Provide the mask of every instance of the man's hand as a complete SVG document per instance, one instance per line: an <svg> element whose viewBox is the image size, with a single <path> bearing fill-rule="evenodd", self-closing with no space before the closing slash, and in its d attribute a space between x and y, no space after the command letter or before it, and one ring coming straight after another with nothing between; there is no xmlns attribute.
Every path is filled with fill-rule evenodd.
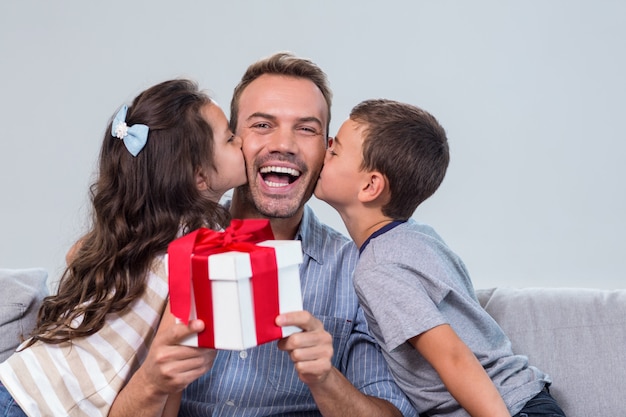
<svg viewBox="0 0 626 417"><path fill-rule="evenodd" d="M298 311L279 315L276 319L276 324L280 326L297 326L304 332L295 333L278 341L278 348L289 353L299 377L309 388L322 415L326 417L346 417L357 416L362 417L401 416L400 412L388 401L378 398L367 396L356 389L332 363L333 354L332 335L325 330L322 322L306 311Z"/></svg>
<svg viewBox="0 0 626 417"><path fill-rule="evenodd" d="M333 353L332 337L330 333L326 332L321 321L316 318L306 311L296 311L277 316L276 321L277 326L297 326L304 331L295 333L278 341L278 348L289 353L300 379L309 386L324 383L333 368L332 361Z"/></svg>
<svg viewBox="0 0 626 417"><path fill-rule="evenodd" d="M216 355L216 351L212 349L201 348L179 345L183 340L190 335L204 330L204 322L200 320L191 320L187 326L181 323L175 323L173 316L166 313L157 332L146 359L141 368L145 376L147 383L154 387L155 391L169 394L181 391L189 384L206 372L210 370Z"/></svg>
<svg viewBox="0 0 626 417"><path fill-rule="evenodd" d="M187 325L176 323L175 318L171 315L168 304L165 311L154 339L151 345L146 359L117 397L109 413L110 417L131 415L135 417L152 416L176 416L183 389L211 368L217 352L211 349L179 345L187 336L204 330L204 323L200 320L193 320Z"/></svg>

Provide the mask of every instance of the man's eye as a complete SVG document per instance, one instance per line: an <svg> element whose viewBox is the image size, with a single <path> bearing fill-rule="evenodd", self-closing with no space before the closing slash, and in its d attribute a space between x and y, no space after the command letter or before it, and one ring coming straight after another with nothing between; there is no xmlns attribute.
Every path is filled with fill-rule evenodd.
<svg viewBox="0 0 626 417"><path fill-rule="evenodd" d="M311 127L305 126L301 127L300 126L299 130L307 134L317 135L318 133L316 129Z"/></svg>
<svg viewBox="0 0 626 417"><path fill-rule="evenodd" d="M252 127L252 128L256 128L265 129L270 127L268 123L262 122L258 122L260 123L255 123Z"/></svg>

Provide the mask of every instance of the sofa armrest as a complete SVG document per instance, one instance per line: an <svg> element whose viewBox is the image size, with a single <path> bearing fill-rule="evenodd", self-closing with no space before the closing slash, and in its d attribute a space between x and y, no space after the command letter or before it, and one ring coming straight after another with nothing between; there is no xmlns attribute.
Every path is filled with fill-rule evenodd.
<svg viewBox="0 0 626 417"><path fill-rule="evenodd" d="M39 308L43 299L49 292L46 284L47 272L39 267L29 269L0 269L0 286L3 295L0 300L0 363L10 356L21 342L23 337L28 336L36 324L36 320Z"/></svg>
<svg viewBox="0 0 626 417"><path fill-rule="evenodd" d="M549 374L554 382L550 391L559 402L568 417L609 416L626 416L626 402L624 395L626 391L626 290L606 290L563 288L497 288L476 291L480 303L499 324L510 338L514 352L528 357L531 364Z"/></svg>

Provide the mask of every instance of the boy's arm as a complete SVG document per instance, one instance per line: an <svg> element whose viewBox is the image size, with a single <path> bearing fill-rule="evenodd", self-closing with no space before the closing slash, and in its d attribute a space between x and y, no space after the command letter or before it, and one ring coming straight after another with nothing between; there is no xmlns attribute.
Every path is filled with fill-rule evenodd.
<svg viewBox="0 0 626 417"><path fill-rule="evenodd" d="M498 391L478 360L473 353L458 336L450 325L444 324L433 328L417 336L413 337L409 341L415 348L433 367L438 373L449 392L472 417L486 416L491 417L510 417L508 410Z"/></svg>

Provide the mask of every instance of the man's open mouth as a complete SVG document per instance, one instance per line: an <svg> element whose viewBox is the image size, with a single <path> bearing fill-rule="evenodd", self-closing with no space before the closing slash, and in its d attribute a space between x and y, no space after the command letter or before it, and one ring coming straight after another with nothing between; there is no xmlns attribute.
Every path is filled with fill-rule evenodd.
<svg viewBox="0 0 626 417"><path fill-rule="evenodd" d="M283 187L288 185L294 182L301 174L301 172L295 169L286 167L274 166L265 166L267 167L262 167L259 171L263 179L267 186L272 187Z"/></svg>

